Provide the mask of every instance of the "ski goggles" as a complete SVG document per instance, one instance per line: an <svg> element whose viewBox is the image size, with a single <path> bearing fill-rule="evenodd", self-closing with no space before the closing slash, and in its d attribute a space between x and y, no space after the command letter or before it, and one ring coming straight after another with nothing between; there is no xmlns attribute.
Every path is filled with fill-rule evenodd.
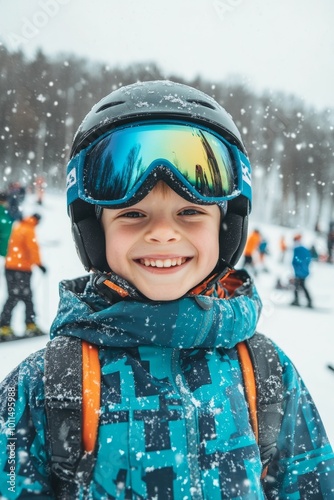
<svg viewBox="0 0 334 500"><path fill-rule="evenodd" d="M251 199L251 168L248 158L238 148L210 130L193 124L185 123L168 123L143 122L110 131L80 152L69 162L67 170L67 195L69 204L79 198L89 203L104 207L117 208L135 204L147 194L159 180L162 180L183 197L197 204L223 204L241 194Z"/></svg>

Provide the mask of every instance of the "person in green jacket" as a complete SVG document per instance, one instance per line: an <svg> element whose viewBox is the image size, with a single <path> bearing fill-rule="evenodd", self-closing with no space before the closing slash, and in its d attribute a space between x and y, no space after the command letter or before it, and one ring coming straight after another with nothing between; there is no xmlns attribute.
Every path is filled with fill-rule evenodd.
<svg viewBox="0 0 334 500"><path fill-rule="evenodd" d="M60 393L56 399L48 398L52 359L45 360L45 350L34 353L6 378L0 387L0 496L9 500L42 499L204 500L331 499L334 494L334 454L315 405L291 360L276 346L282 372L282 410L278 415L281 423L277 442L264 478L259 445L251 423L238 354L238 343L254 337L261 310L261 301L252 281L245 271L236 271L234 267L242 254L247 235L248 216L251 206L251 167L241 136L231 117L214 99L192 87L168 81L136 83L116 90L96 104L83 121L74 139L67 172L67 202L76 248L88 275L61 283L59 308L51 328L51 345L58 347L68 340L82 339L92 352L98 352L101 379L97 439L93 462L91 450L85 446L80 464L74 455L72 441L81 441L74 428L67 393ZM82 371L82 363L74 356L64 371L67 379ZM50 421L50 409L61 403L68 416ZM272 379L269 392L275 397L278 380ZM74 460L64 468L63 453ZM87 474L86 463L93 463L91 474ZM50 447L55 436L59 448ZM266 440L270 440L271 430L268 426ZM260 398L264 388L257 387Z"/></svg>
<svg viewBox="0 0 334 500"><path fill-rule="evenodd" d="M6 258L9 239L11 232L13 222L8 212L7 197L6 193L2 191L0 194L0 255Z"/></svg>

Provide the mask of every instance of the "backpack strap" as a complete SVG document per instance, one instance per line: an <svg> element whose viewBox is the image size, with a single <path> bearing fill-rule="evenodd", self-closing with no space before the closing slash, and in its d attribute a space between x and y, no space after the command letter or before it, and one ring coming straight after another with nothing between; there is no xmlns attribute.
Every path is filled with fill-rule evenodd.
<svg viewBox="0 0 334 500"><path fill-rule="evenodd" d="M249 411L250 420L257 443L259 440L258 426L257 407L257 392L256 383L253 365L248 348L246 342L241 342L237 344L237 349L242 372L245 393Z"/></svg>
<svg viewBox="0 0 334 500"><path fill-rule="evenodd" d="M83 407L83 428L82 437L84 450L88 453L93 453L95 449L98 432L100 408L101 376L101 371L97 346L90 344L86 341L82 341L82 355L83 377L82 391L83 401L82 409Z"/></svg>
<svg viewBox="0 0 334 500"><path fill-rule="evenodd" d="M70 337L58 337L48 343L45 352L45 402L51 458L51 483L57 499L65 500L77 497L78 488L84 488L89 482L96 461L95 446L98 424L98 417L100 406L100 372L97 347L90 345L78 338ZM92 376L89 381L89 372L92 366Z"/></svg>
<svg viewBox="0 0 334 500"><path fill-rule="evenodd" d="M283 393L282 368L277 351L272 341L262 334L256 333L253 337L237 345L237 349L244 381L245 392L249 408L250 419L256 439L257 439L263 466L263 472L262 477L266 476L267 469L277 449L277 443L278 437L281 427L283 412Z"/></svg>

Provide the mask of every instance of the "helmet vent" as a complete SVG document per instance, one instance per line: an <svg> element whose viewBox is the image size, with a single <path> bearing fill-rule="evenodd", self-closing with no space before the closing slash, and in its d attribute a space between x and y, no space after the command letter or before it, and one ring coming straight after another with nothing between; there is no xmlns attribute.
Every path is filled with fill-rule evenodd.
<svg viewBox="0 0 334 500"><path fill-rule="evenodd" d="M99 108L96 112L97 113L98 113L107 109L118 105L123 104L126 102L124 101L114 101L116 102L112 102L105 104Z"/></svg>
<svg viewBox="0 0 334 500"><path fill-rule="evenodd" d="M205 101L193 99L188 99L187 102L194 104L200 105L211 109L216 109L215 106L214 106L209 103Z"/></svg>

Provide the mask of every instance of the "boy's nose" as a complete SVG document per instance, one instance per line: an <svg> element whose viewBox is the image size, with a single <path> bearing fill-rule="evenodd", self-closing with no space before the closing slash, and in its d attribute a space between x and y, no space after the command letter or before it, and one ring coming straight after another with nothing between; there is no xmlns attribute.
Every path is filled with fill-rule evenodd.
<svg viewBox="0 0 334 500"><path fill-rule="evenodd" d="M166 218L158 218L152 221L146 233L145 237L146 241L153 242L162 243L166 243L180 240L180 234L175 226L172 221Z"/></svg>

